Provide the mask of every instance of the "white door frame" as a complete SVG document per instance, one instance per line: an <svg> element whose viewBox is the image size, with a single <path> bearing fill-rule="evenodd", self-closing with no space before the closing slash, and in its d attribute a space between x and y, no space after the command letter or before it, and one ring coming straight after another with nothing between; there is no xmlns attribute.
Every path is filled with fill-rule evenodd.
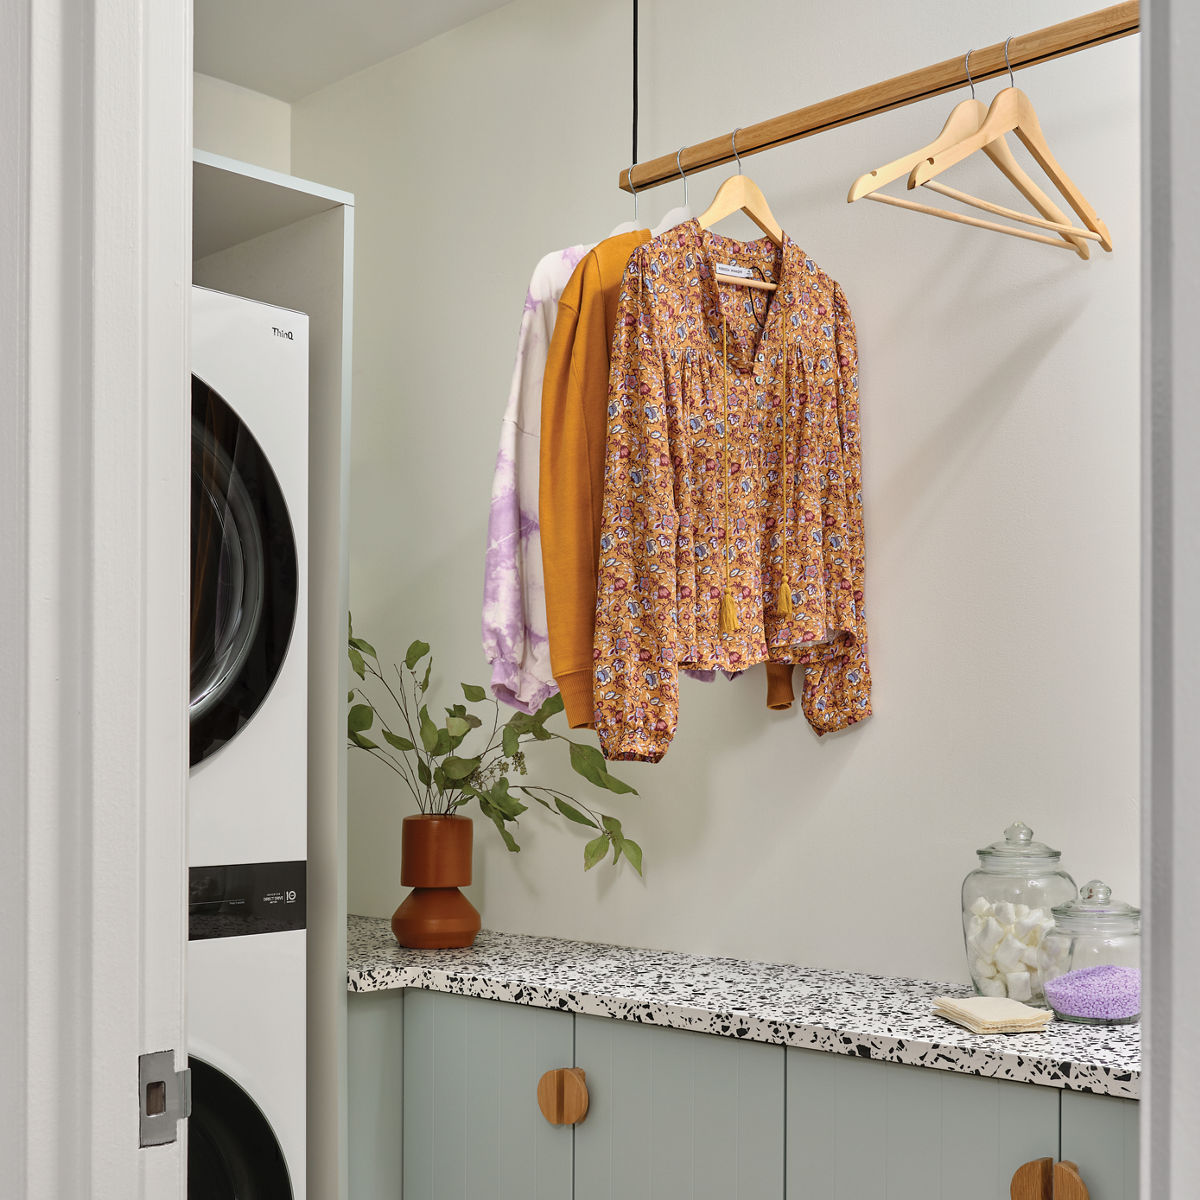
<svg viewBox="0 0 1200 1200"><path fill-rule="evenodd" d="M186 946L185 835L189 441L187 301L190 276L191 4L157 0L5 0L0 11L0 660L0 762L3 766L0 882L0 1152L6 1196L119 1199L185 1196L185 1143L139 1151L138 1054L172 1048L185 1066L183 976Z"/></svg>
<svg viewBox="0 0 1200 1200"><path fill-rule="evenodd" d="M1189 1200L1200 1192L1200 1042L1193 1017L1200 988L1200 922L1196 910L1196 863L1200 845L1200 337L1200 249L1196 198L1200 193L1200 159L1196 155L1195 116L1200 100L1200 79L1193 58L1200 45L1200 12L1192 0L1149 0L1143 3L1143 417L1143 770L1142 889L1146 915L1141 1180L1143 1200Z"/></svg>

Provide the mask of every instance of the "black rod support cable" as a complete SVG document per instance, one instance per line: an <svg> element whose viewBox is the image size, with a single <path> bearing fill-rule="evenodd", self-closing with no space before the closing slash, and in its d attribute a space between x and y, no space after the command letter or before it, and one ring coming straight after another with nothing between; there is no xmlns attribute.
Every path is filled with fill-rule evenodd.
<svg viewBox="0 0 1200 1200"><path fill-rule="evenodd" d="M639 86L638 55L639 26L638 13L638 0L632 0L632 147L631 162L636 164L638 153Z"/></svg>

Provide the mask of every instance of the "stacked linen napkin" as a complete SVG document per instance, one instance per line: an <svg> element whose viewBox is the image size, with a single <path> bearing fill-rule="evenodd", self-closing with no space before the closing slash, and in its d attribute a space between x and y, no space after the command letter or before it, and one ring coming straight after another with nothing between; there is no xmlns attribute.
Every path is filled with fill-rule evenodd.
<svg viewBox="0 0 1200 1200"><path fill-rule="evenodd" d="M1036 1032L1041 1030L1054 1018L1051 1011L1034 1008L1010 998L979 996L964 998L934 997L933 1008L935 1015L943 1016L978 1034L1017 1033Z"/></svg>

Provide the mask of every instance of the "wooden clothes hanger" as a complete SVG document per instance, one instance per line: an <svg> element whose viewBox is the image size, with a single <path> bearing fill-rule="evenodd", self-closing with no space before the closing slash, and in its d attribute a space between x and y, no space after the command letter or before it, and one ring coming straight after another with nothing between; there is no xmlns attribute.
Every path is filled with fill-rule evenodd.
<svg viewBox="0 0 1200 1200"><path fill-rule="evenodd" d="M972 91L972 98L957 105L950 114L939 136L927 146L859 177L850 188L847 199L850 204L862 197L958 222L1074 250L1083 259L1090 257L1086 239L1098 236L1071 225L1067 217L1034 182L1016 159L1003 135L982 145L983 151L1042 217L1036 217L991 203L936 183L930 188L957 201L1058 233L1057 237L1042 235L881 193L879 189L979 131L989 110L976 98L968 64L972 51L968 51L964 61L965 72Z"/></svg>
<svg viewBox="0 0 1200 1200"><path fill-rule="evenodd" d="M739 130L735 129L732 137L733 149L738 171L721 184L711 204L697 219L701 229L709 229L717 222L739 211L747 215L777 247L783 247L784 235L761 190L753 180L741 173L741 160L736 148L736 137ZM718 266L714 272L719 280L761 290L775 291L777 286L774 282L741 277L724 273Z"/></svg>
<svg viewBox="0 0 1200 1200"><path fill-rule="evenodd" d="M1032 104L1024 92L1015 87L1010 68L1010 86L997 94L979 128L950 146L940 149L915 166L909 176L908 187L924 186L955 199L1001 215L1014 217L1032 224L1045 224L932 181L937 175L1011 132L1016 134L1086 227L1082 230L1074 227L1072 237L1096 240L1108 252L1113 248L1107 228L1083 195L1062 169L1049 148ZM1014 39L1010 38L1005 42L1005 58L1008 59L1008 44Z"/></svg>

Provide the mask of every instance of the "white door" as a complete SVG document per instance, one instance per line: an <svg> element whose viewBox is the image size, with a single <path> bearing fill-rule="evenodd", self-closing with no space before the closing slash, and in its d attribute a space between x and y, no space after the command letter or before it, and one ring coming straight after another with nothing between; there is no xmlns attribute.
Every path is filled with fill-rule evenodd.
<svg viewBox="0 0 1200 1200"><path fill-rule="evenodd" d="M168 1050L185 1066L183 984L186 938L185 850L189 433L186 305L190 280L191 4L147 0L6 0L0 8L0 624L0 1112L4 1196L62 1200L166 1200L186 1195L186 1123L175 1144L139 1148L139 1055Z"/></svg>

